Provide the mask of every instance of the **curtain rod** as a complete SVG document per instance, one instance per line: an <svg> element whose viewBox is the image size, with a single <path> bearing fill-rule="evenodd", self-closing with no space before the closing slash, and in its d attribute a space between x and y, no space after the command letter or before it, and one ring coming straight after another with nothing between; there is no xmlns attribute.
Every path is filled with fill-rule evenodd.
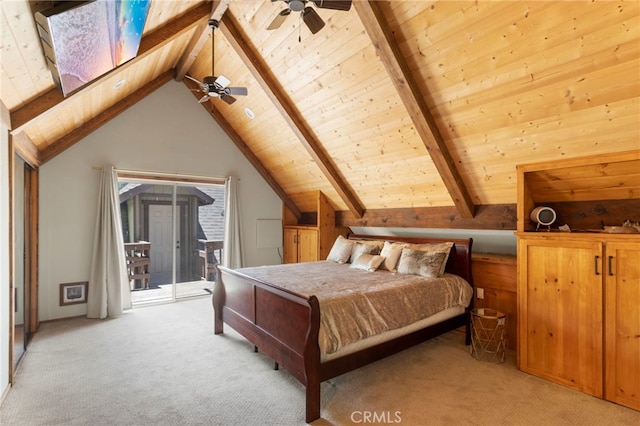
<svg viewBox="0 0 640 426"><path fill-rule="evenodd" d="M152 171L131 170L114 168L117 173L119 174L140 176L141 179L146 177L153 178L153 177L179 179L187 180L226 181L229 177L194 175L176 173L172 173ZM105 168L101 166L92 166L93 170L101 171Z"/></svg>

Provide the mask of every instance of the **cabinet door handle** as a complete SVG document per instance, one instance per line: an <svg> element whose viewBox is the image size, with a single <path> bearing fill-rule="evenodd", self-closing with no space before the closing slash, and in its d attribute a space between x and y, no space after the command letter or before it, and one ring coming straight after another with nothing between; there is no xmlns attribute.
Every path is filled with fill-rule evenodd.
<svg viewBox="0 0 640 426"><path fill-rule="evenodd" d="M608 274L609 276L613 276L614 275L612 271L612 262L613 256L608 256Z"/></svg>
<svg viewBox="0 0 640 426"><path fill-rule="evenodd" d="M594 258L594 267L595 275L600 275L598 268L598 265L600 256L597 256L597 254Z"/></svg>

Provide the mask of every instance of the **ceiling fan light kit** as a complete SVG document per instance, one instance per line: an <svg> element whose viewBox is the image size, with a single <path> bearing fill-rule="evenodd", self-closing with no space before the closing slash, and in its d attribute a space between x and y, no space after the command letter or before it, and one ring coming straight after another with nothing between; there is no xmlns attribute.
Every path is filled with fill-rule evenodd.
<svg viewBox="0 0 640 426"><path fill-rule="evenodd" d="M209 19L208 24L212 32L212 75L204 77L202 82L188 75L184 75L187 78L198 83L200 88L196 90L205 94L199 101L199 103L207 102L210 98L215 97L219 98L228 104L234 103L237 99L230 95L248 96L248 91L246 87L229 87L231 81L223 75L215 76L215 45L214 32L219 26L219 21L213 19Z"/></svg>

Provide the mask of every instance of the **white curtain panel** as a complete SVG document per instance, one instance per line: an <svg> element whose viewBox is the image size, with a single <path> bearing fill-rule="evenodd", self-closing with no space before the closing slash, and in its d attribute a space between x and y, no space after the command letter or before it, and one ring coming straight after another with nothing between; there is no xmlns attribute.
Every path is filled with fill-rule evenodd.
<svg viewBox="0 0 640 426"><path fill-rule="evenodd" d="M225 207L224 211L225 217L224 247L223 252L223 266L234 269L243 267L243 258L241 245L240 220L240 213L237 198L238 179L235 177L230 177L226 179L225 188Z"/></svg>
<svg viewBox="0 0 640 426"><path fill-rule="evenodd" d="M117 174L113 167L104 167L102 174L99 192L97 215L91 269L87 299L87 318L115 318L122 314L124 309L131 308L131 301L122 230Z"/></svg>

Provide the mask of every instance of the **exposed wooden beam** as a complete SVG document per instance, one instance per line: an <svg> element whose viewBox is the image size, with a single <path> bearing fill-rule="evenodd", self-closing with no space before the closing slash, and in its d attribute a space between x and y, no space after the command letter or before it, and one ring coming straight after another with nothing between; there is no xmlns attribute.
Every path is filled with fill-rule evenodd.
<svg viewBox="0 0 640 426"><path fill-rule="evenodd" d="M175 78L177 81L181 81L193 63L208 39L210 33L208 23L203 23L196 29L188 45L176 66L176 74ZM209 19L215 19L220 21L224 13L229 6L230 0L214 0L212 3L212 7Z"/></svg>
<svg viewBox="0 0 640 426"><path fill-rule="evenodd" d="M499 205L478 205L476 215L472 218L466 218L462 217L455 206L445 207L397 208L367 210L362 218L356 218L347 211L336 211L336 225L346 227L377 227L410 228L467 229L500 230L516 230L516 204L501 204Z"/></svg>
<svg viewBox="0 0 640 426"><path fill-rule="evenodd" d="M15 152L26 162L33 167L38 167L42 164L40 157L38 149L36 145L32 141L29 136L24 133L25 132L21 132L16 135L9 135L12 139Z"/></svg>
<svg viewBox="0 0 640 426"><path fill-rule="evenodd" d="M176 38L192 30L202 23L206 24L209 15L210 7L208 3L204 3L192 9L146 36L142 38L137 57L117 68L123 70L132 66L170 43ZM111 74L107 73L90 84L85 86L69 96L65 98L59 90L53 89L39 96L33 101L11 113L11 127L12 134L17 134L29 125L50 113L56 111L67 103L72 101L81 94L91 90L91 86L97 84Z"/></svg>
<svg viewBox="0 0 640 426"><path fill-rule="evenodd" d="M229 42L273 103L330 183L353 214L357 217L362 217L365 210L360 201L341 176L323 149L321 144L291 100L256 50L254 45L241 29L231 11L227 11L222 20L220 28Z"/></svg>
<svg viewBox="0 0 640 426"><path fill-rule="evenodd" d="M244 141L222 114L209 101L202 104L208 112L258 172L295 216L299 219L302 215L301 211L272 176L264 165L255 155L252 150L248 147ZM198 89L198 85L190 80L186 79L182 81L189 88L196 99L200 99L200 92L193 90Z"/></svg>
<svg viewBox="0 0 640 426"><path fill-rule="evenodd" d="M415 80L385 19L379 1L355 1L353 4L372 42L415 126L417 131L428 151L455 205L463 218L472 218L475 213L475 207L434 119L430 112Z"/></svg>
<svg viewBox="0 0 640 426"><path fill-rule="evenodd" d="M96 130L109 121L169 81L173 79L174 75L174 69L170 69L143 86L135 92L125 98L107 109L84 124L49 145L40 151L40 159L43 164L48 161L65 150L72 146L81 139Z"/></svg>

